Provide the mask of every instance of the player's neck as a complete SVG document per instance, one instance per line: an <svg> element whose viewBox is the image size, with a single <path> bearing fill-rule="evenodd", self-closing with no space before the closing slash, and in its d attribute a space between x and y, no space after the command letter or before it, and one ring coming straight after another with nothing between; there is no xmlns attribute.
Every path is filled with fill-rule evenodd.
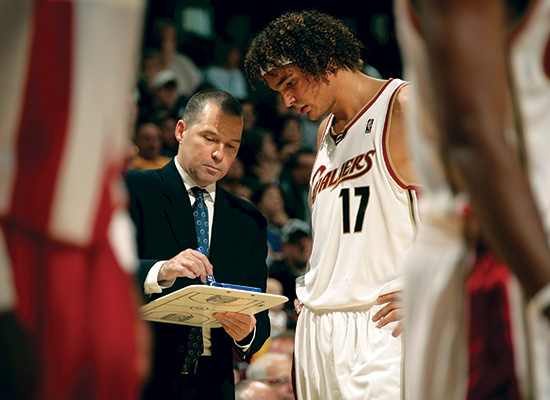
<svg viewBox="0 0 550 400"><path fill-rule="evenodd" d="M339 71L335 78L334 85L336 94L334 107L330 110L334 115L333 127L335 132L341 131L375 96L386 81L373 78L366 75L358 71L354 72L348 71Z"/></svg>

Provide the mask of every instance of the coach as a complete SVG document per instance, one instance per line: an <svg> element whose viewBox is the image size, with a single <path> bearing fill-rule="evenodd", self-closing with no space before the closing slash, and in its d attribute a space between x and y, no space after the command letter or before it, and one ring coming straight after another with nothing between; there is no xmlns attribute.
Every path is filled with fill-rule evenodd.
<svg viewBox="0 0 550 400"><path fill-rule="evenodd" d="M227 172L238 152L243 128L243 114L239 102L228 93L218 90L206 90L196 94L189 100L182 118L177 124L175 132L179 145L177 157L161 169L145 171L127 170L126 179L131 201L131 216L136 226L141 278L144 283L145 294L154 299L192 284L204 282L207 276L213 273L217 281L259 287L265 292L267 273L265 261L267 253L266 219L250 203L237 197L216 184ZM154 359L151 378L145 389L144 399L235 399L232 363L234 348L245 361L259 350L269 335L270 328L267 311L252 316L234 313L214 314L224 328L203 329L167 323L154 323ZM191 351L193 341L200 341L197 351ZM200 246L204 254L195 250Z"/></svg>

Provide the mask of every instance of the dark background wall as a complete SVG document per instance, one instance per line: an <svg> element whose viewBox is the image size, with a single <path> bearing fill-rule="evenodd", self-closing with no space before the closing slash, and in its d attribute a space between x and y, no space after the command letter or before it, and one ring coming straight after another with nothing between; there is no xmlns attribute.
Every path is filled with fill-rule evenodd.
<svg viewBox="0 0 550 400"><path fill-rule="evenodd" d="M244 52L251 37L271 21L285 11L315 8L341 19L354 30L365 46L363 59L377 69L386 78L401 78L401 63L394 33L394 23L392 11L393 0L333 1L320 6L319 1L304 0L300 1L282 0L278 1L200 0L149 0L147 9L143 42L144 48L152 43L152 23L158 17L168 17L174 19L180 27L180 50L193 57L198 66L203 66L213 61L215 42L223 37L230 37L241 44ZM208 15L211 23L211 35L206 37L187 30L184 15L191 7L203 10L203 15Z"/></svg>

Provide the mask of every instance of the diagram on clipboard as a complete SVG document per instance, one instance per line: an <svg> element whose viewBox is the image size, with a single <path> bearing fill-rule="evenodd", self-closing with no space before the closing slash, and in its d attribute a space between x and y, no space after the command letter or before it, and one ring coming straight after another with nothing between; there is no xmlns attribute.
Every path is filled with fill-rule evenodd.
<svg viewBox="0 0 550 400"><path fill-rule="evenodd" d="M215 328L222 325L211 315L216 312L235 312L252 315L288 301L287 297L278 295L203 285L191 285L187 287L160 298L140 307L141 317L149 321Z"/></svg>

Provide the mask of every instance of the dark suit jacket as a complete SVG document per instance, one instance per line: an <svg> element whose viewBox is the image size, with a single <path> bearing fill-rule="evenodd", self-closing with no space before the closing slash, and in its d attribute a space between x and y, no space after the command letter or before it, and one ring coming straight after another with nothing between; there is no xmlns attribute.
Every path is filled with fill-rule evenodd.
<svg viewBox="0 0 550 400"><path fill-rule="evenodd" d="M257 321L255 338L248 352L244 354L235 346L232 338L221 328L212 328L212 356L200 358L197 373L191 376L185 376L181 374L189 330L189 326L164 323L153 323L154 335L154 360L152 376L145 391L145 398L168 399L194 398L188 387L194 386L200 399L234 399L233 346L237 349L242 358L248 361L253 353L259 350L269 335L270 329L268 312L256 314ZM128 170L125 176L131 202L131 216L135 224L140 262L140 278L143 283L147 273L155 262L169 259L187 248L198 248L189 197L173 160L161 169L144 171ZM259 287L265 292L267 273L266 263L267 249L266 221L262 214L250 203L217 186L209 258L214 268L215 279L220 282ZM191 284L200 283L199 279L177 278L175 284L161 294L153 294L150 301Z"/></svg>

